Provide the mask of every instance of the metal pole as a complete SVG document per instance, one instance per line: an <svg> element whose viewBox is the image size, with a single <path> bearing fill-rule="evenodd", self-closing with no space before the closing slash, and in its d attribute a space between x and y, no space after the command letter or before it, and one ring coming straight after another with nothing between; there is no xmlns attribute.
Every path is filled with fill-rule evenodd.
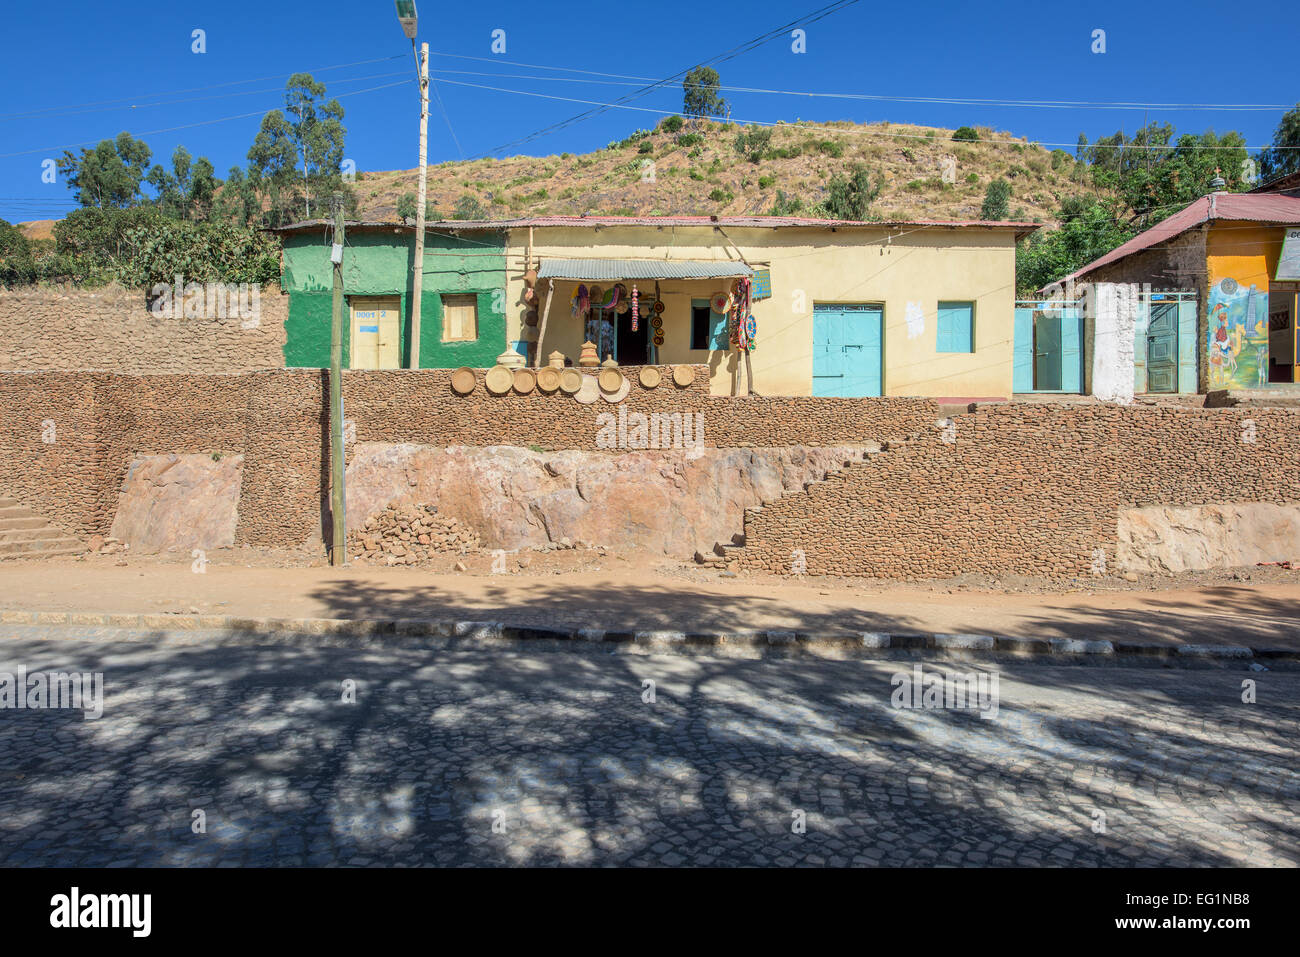
<svg viewBox="0 0 1300 957"><path fill-rule="evenodd" d="M329 422L331 443L330 460L331 469L330 509L332 523L331 546L331 566L346 565L346 529L344 483L344 447L342 393L342 348L344 297L342 264L345 227L342 196L336 192L332 197L334 233L331 257L333 265L333 290L331 334L329 390L330 411Z"/></svg>
<svg viewBox="0 0 1300 957"><path fill-rule="evenodd" d="M420 49L420 89L421 101L419 147L419 175L417 203L413 285L412 290L410 364L411 368L420 369L421 324L427 188L427 129L429 109L428 43L422 43Z"/></svg>

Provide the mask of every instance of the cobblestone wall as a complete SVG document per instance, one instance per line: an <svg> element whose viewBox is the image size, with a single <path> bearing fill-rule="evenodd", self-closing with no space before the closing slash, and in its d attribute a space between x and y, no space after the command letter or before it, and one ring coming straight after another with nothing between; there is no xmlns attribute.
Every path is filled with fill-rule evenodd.
<svg viewBox="0 0 1300 957"><path fill-rule="evenodd" d="M845 574L895 578L946 577L967 573L1089 576L1100 560L1108 570L1115 556L1120 507L1247 502L1300 503L1300 409L1209 410L1166 407L1070 406L1009 404L957 417L955 432L928 431L922 439L880 452L836 477L784 498L748 516L741 566L787 573L801 556L809 574Z"/></svg>
<svg viewBox="0 0 1300 957"><path fill-rule="evenodd" d="M327 487L327 373L315 370L287 370L236 375L117 375L95 372L0 372L0 490L80 534L108 534L130 460L139 454L214 453L244 455L237 542L291 548L322 539ZM349 441L462 445L510 445L598 451L598 414L619 408L602 400L585 406L564 395L490 396L481 385L468 398L453 395L445 369L414 372L347 372L344 393ZM837 400L708 396L706 367L696 366L696 383L684 390L667 384L647 391L634 384L624 404L632 412L701 412L705 421L704 445L713 447L853 444L905 436L933 422L937 408L931 400L889 399Z"/></svg>
<svg viewBox="0 0 1300 957"><path fill-rule="evenodd" d="M285 321L288 311L288 300L275 285L261 289L258 320L185 318L153 315L147 305L143 291L113 287L91 290L30 287L8 291L0 289L0 370L34 371L49 370L100 370L123 373L191 373L220 374L284 368Z"/></svg>

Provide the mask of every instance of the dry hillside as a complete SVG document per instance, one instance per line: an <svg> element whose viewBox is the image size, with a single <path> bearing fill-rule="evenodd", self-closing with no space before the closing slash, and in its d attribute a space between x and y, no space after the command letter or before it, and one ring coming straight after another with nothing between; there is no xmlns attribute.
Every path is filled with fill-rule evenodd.
<svg viewBox="0 0 1300 957"><path fill-rule="evenodd" d="M592 153L449 162L429 167L429 201L438 217L451 218L458 199L473 195L491 219L528 215L601 213L611 215L759 214L771 212L778 190L803 203L802 214L823 198L830 178L860 162L885 183L871 215L886 219L977 219L988 182L1001 177L1011 183L1010 218L1052 222L1062 197L1093 188L1081 184L1071 155L1050 151L1007 133L979 128L980 142L954 142L951 130L896 124L794 123L775 126L764 158L754 164L736 150L739 125L707 122L672 133L662 128L638 132L619 143ZM358 173L356 188L364 219L396 219L399 196L416 191L417 170ZM951 183L943 181L945 164L952 170ZM645 161L653 161L652 182Z"/></svg>

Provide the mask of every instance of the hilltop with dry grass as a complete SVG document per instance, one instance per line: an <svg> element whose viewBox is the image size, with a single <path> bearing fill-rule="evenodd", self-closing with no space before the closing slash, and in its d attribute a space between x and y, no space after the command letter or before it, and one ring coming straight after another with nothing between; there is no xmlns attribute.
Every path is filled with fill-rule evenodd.
<svg viewBox="0 0 1300 957"><path fill-rule="evenodd" d="M755 162L738 150L737 139L748 131L736 124L691 121L677 129L672 119L593 153L448 162L429 167L428 202L438 218L477 218L457 214L458 205L492 219L536 215L641 215L764 214L773 212L781 193L783 214L811 214L825 197L830 179L862 163L883 186L871 209L872 217L901 220L978 218L988 183L1001 178L1010 184L1009 218L1051 223L1063 197L1096 192L1070 154L985 128L977 128L978 141L953 141L953 130L899 124L793 123L776 125ZM415 193L418 170L358 173L355 186L363 219L395 220L401 195Z"/></svg>

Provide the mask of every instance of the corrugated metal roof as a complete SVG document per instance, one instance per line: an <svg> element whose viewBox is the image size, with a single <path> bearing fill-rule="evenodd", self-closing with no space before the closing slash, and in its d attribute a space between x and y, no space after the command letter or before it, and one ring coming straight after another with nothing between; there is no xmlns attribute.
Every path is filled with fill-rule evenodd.
<svg viewBox="0 0 1300 957"><path fill-rule="evenodd" d="M1300 224L1300 198L1273 193L1258 194L1216 193L1198 199L1185 208L1080 269L1058 280L1063 283L1078 279L1097 269L1171 239L1196 226L1214 219L1249 221L1287 225Z"/></svg>
<svg viewBox="0 0 1300 957"><path fill-rule="evenodd" d="M924 220L862 221L818 219L803 217L746 216L546 216L540 217L477 221L460 220L427 222L426 229L446 231L474 231L537 227L589 227L593 228L625 226L671 227L795 228L872 229L901 228L977 228L1014 230L1018 238L1042 227L1037 223L975 220L967 221ZM328 220L316 219L267 230L273 232L295 232L330 225ZM368 222L347 222L347 227L413 229L410 225L397 222Z"/></svg>
<svg viewBox="0 0 1300 957"><path fill-rule="evenodd" d="M565 259L543 258L538 273L539 278L591 281L632 280L712 279L751 276L754 270L742 262L721 260L711 261L616 259Z"/></svg>

